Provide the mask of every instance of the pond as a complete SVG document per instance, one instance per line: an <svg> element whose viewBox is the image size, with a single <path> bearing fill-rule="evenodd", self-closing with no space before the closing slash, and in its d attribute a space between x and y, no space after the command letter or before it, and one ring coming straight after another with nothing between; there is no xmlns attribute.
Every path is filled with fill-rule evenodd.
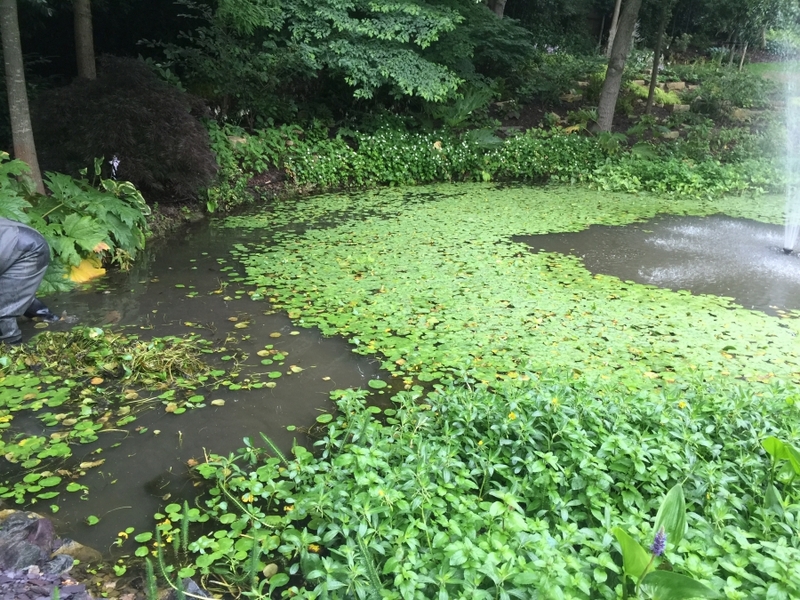
<svg viewBox="0 0 800 600"><path fill-rule="evenodd" d="M286 356L285 365L299 366L303 371L284 373L273 389L232 390L222 386L212 396L225 401L225 406L208 406L179 415L167 414L160 402L127 427L101 434L99 442L73 447L76 462L106 459L102 467L90 470L80 481L89 488L88 499L80 500L78 494L60 494L60 511L53 517L61 533L107 553L118 532L132 525L138 531L151 530L153 514L166 504L195 496L186 461L203 459L204 451L226 454L242 446L244 436L257 440L264 432L286 453L293 443L309 444L305 431L321 413L333 410L328 396L333 389L366 386L367 381L384 377L376 360L354 354L342 338L321 336L317 330L295 328L285 314L270 313L268 303L251 301L238 279L230 252L231 244L255 239L254 234L238 236L205 223L192 226L168 244L159 244L130 273L112 272L79 290L46 298L52 311L77 317L80 325L121 327L148 337L197 333L221 346L230 335L239 357L245 352L249 357L238 365L241 379L274 370L261 365L257 352L271 343ZM26 433L41 434L43 427L33 418L25 423ZM26 339L39 332L30 321L21 325ZM66 330L71 325L57 322L48 329L55 331ZM91 527L84 521L89 514L101 520ZM148 433L138 434L137 428L146 428ZM91 454L102 445L102 454ZM218 365L229 369L228 360ZM287 431L287 426L298 426L297 430ZM245 322L247 328L235 328Z"/></svg>
<svg viewBox="0 0 800 600"><path fill-rule="evenodd" d="M695 217L661 215L643 223L634 223L623 227L594 225L580 232L546 234L535 236L516 236L514 240L526 243L536 251L553 252L579 257L591 273L612 275L624 281L628 280L675 290L688 290L696 294L709 294L731 298L744 307L772 313L800 309L800 259L796 253L787 256L782 250L784 227L776 225L718 215Z"/></svg>
<svg viewBox="0 0 800 600"><path fill-rule="evenodd" d="M79 480L90 489L85 501L74 494L60 494L55 520L66 535L111 554L118 532L130 526L138 532L152 529L152 515L166 504L193 498L195 490L186 465L210 452L224 455L264 433L286 452L293 443L308 444L307 430L321 413L331 411L330 392L396 376L394 387L461 374L493 385L553 368L595 373L634 389L685 376L698 364L727 377L759 378L780 369L791 378L800 372L794 340L796 321L771 315L791 316L800 295L800 263L796 256L777 256L773 249L777 227L749 220L703 215L723 207L742 217L750 214L738 204L686 205L677 201L561 189L444 186L301 199L264 213L197 225L155 248L129 273L114 272L83 288L46 299L52 311L78 317L80 325L123 327L146 336L197 334L231 350L210 359L225 369L239 360L240 379L263 377L277 367L262 365L257 353L270 343L285 357L275 388L215 390L212 397L225 404L169 415L159 403L129 426L103 432L98 443L74 447L76 461L93 461L100 444L105 463ZM669 209L686 212L697 210L695 217L654 216ZM780 365L760 349L769 343L781 354ZM39 435L44 429L32 419L24 425ZM22 327L26 338L38 332L30 322ZM88 514L100 518L94 526L84 523ZM50 330L66 330L70 325L57 322ZM275 296L277 312L263 299ZM519 241L543 252L532 255ZM376 401L388 398L390 387Z"/></svg>

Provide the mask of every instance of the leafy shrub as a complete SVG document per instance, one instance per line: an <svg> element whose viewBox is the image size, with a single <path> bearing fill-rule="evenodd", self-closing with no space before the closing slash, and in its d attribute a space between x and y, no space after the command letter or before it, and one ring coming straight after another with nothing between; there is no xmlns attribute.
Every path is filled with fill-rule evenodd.
<svg viewBox="0 0 800 600"><path fill-rule="evenodd" d="M18 160L8 161L8 155L4 153L0 155L0 215L19 221L37 229L48 241L53 259L41 287L42 293L70 288L70 284L65 278L70 268L79 265L82 259L92 257L116 263L126 269L144 246L147 229L146 217L151 211L132 183L101 178L100 173L101 158L94 162L97 181L93 184L84 178L75 179L63 174L48 172L45 176L45 183L51 195L42 197L26 187L15 177L28 171L28 166Z"/></svg>
<svg viewBox="0 0 800 600"><path fill-rule="evenodd" d="M800 53L800 35L797 31L789 29L775 29L767 31L766 37L766 49L768 53L783 58L796 58Z"/></svg>
<svg viewBox="0 0 800 600"><path fill-rule="evenodd" d="M459 136L446 132L420 133L383 129L371 134L348 132L332 139L318 135L312 139L298 127L263 131L252 137L238 128L211 129L227 183L210 191L217 203L229 206L239 203L233 189L248 197L246 182L266 165L281 166L296 186L317 189L336 189L354 186L407 185L432 182L470 180L475 181L584 182L603 190L626 191L654 191L685 194L702 198L749 189L777 189L784 181L773 158L775 150L764 152L771 140L760 134L714 132L702 123L690 130L687 139L646 150L640 144L629 149L621 135L590 137L554 129L546 132L537 128L501 141L486 130L476 130ZM579 123L584 116L576 113Z"/></svg>
<svg viewBox="0 0 800 600"><path fill-rule="evenodd" d="M581 80L588 80L591 75L601 69L603 61L599 56L578 56L556 51L551 53L543 53L533 60L523 69L524 77L518 92L520 99L527 102L534 101L540 101L549 104L556 104L560 102L560 97L575 87L577 82Z"/></svg>
<svg viewBox="0 0 800 600"><path fill-rule="evenodd" d="M95 81L78 80L66 87L43 93L31 110L37 136L37 148L42 168L75 175L90 165L96 156L117 156L120 160L119 177L133 183L149 201L166 203L194 198L211 183L216 171L216 166L209 144L208 133L198 119L203 109L197 101L160 80L140 60L106 57L100 60L98 77ZM104 173L110 173L106 165Z"/></svg>
<svg viewBox="0 0 800 600"><path fill-rule="evenodd" d="M776 481L776 496L796 494L790 475L771 478L772 460L761 448L770 435L796 445L797 389L698 380L637 394L612 386L530 374L533 379L494 393L480 387L444 386L422 399L420 392L400 393L381 421L373 417L381 409L365 406L365 391L338 392L339 417L320 416L319 458L297 446L292 457L267 458L275 446L259 450L250 444L235 457L214 456L196 469L213 487L202 508L185 517L196 522L210 516L216 528L188 544L191 568L258 589L257 574L270 562L284 563L288 574L303 575L306 585L288 592L295 597L459 598L463 597L624 598L621 556L609 533L615 525L635 538L653 540L657 510L668 489L683 484L689 529L680 545L668 545L666 556L672 570L698 580L732 598L769 596L767 589L782 589L789 598L800 594L798 503L765 501L765 490ZM182 516L179 505L171 505L161 535L175 535ZM274 582L290 583L287 574Z"/></svg>
<svg viewBox="0 0 800 600"><path fill-rule="evenodd" d="M699 63L689 66L674 65L675 72L688 82L700 82L700 88L685 92L684 100L691 103L693 110L715 117L726 116L735 108L760 108L768 106L776 87L775 83L746 70L740 71L734 68L721 67L704 63Z"/></svg>
<svg viewBox="0 0 800 600"><path fill-rule="evenodd" d="M654 96L653 100L655 104L667 105L680 104L682 99L673 91L666 91L658 87L656 87L654 91ZM638 98L646 100L649 94L649 83L643 86L630 82L626 86L626 90L631 92Z"/></svg>

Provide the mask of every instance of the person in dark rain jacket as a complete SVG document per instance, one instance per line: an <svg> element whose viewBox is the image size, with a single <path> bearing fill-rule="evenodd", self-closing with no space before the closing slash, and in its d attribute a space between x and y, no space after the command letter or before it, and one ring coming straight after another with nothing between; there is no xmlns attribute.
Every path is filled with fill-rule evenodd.
<svg viewBox="0 0 800 600"><path fill-rule="evenodd" d="M22 335L16 319L21 316L39 316L51 321L53 316L44 304L34 297L50 262L50 249L44 237L34 229L16 221L0 217L0 343L20 344Z"/></svg>

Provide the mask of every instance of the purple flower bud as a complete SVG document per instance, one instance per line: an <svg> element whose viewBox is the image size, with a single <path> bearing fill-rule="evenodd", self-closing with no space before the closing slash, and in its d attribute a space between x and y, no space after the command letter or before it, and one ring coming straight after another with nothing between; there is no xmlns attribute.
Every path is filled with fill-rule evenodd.
<svg viewBox="0 0 800 600"><path fill-rule="evenodd" d="M663 527L661 527L655 536L653 543L650 547L650 550L653 555L657 557L662 555L666 548L666 541L667 537L665 531Z"/></svg>

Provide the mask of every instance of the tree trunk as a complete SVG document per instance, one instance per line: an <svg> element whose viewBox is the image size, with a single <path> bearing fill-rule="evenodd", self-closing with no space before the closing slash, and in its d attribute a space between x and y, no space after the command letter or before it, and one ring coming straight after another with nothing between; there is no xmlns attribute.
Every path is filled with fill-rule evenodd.
<svg viewBox="0 0 800 600"><path fill-rule="evenodd" d="M17 0L0 0L0 35L2 42L13 146L14 158L24 161L30 168L30 175L38 192L44 194L44 187L38 163L30 117L22 55L17 8Z"/></svg>
<svg viewBox="0 0 800 600"><path fill-rule="evenodd" d="M78 77L92 80L96 78L95 53L94 55L92 20L91 5L91 0L73 0L74 20L74 31L77 61Z"/></svg>
<svg viewBox="0 0 800 600"><path fill-rule="evenodd" d="M649 90L645 110L645 114L650 114L654 97L660 63L661 50L669 13L671 12L671 2L664 2L662 6L662 10L657 39L654 51L654 56Z"/></svg>
<svg viewBox="0 0 800 600"><path fill-rule="evenodd" d="M609 60L606 76L601 91L598 108L598 121L596 131L610 131L613 123L614 114L619 93L625 64L632 45L634 30L642 0L627 0L621 12L617 31Z"/></svg>
<svg viewBox="0 0 800 600"><path fill-rule="evenodd" d="M616 0L613 14L612 19L610 26L609 37L605 54L608 57L610 57L613 44L616 36L618 25L620 13L621 4L622 0Z"/></svg>
<svg viewBox="0 0 800 600"><path fill-rule="evenodd" d="M504 10L507 2L507 0L489 0L489 7L499 18L503 18L504 14Z"/></svg>
<svg viewBox="0 0 800 600"><path fill-rule="evenodd" d="M738 71L742 71L743 66L748 46L747 40L744 44L742 51L741 58L739 64Z"/></svg>

